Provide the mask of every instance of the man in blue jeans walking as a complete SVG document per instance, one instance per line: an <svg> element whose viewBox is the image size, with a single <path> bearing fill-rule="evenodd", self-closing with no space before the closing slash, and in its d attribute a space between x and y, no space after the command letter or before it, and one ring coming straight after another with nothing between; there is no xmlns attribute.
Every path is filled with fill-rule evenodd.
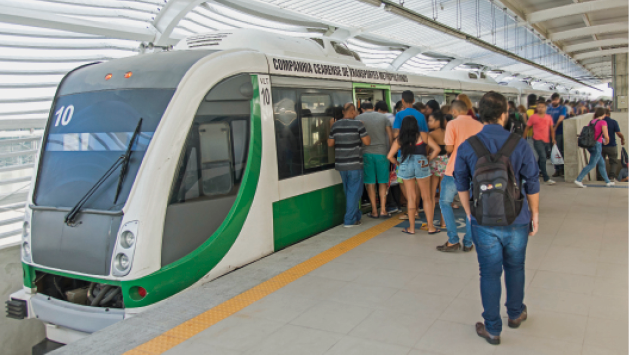
<svg viewBox="0 0 629 355"><path fill-rule="evenodd" d="M328 147L335 147L335 169L340 173L346 198L346 211L344 219L344 226L348 228L361 225L361 219L362 215L359 209L359 203L363 190L363 161L361 151L361 145L368 146L372 142L363 123L355 119L358 113L353 103L349 102L344 105L343 110L343 119L337 121L332 125L328 141Z"/></svg>
<svg viewBox="0 0 629 355"><path fill-rule="evenodd" d="M524 195L523 205L520 213L511 225L498 227L479 225L475 218L471 215L469 186L472 180L478 158L468 140L459 146L455 167L454 176L459 195L471 227L473 241L476 246L480 272L480 284L484 323L480 322L476 324L477 335L486 339L490 344L499 344L502 327L502 321L500 313L501 279L503 268L505 272L507 299L506 303L509 327L516 328L527 318L527 307L523 304L525 277L525 262L528 237L537 234L539 219L539 169L532 151L525 140L521 139L509 158L515 175L515 180ZM511 134L502 127L507 121L507 101L500 93L490 92L483 96L479 105L480 116L485 127L476 135L491 154L497 153Z"/></svg>

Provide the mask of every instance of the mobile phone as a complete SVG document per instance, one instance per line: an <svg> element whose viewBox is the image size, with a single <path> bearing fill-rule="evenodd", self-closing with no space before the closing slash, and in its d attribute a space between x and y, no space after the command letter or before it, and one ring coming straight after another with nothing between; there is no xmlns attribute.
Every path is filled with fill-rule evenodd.
<svg viewBox="0 0 629 355"><path fill-rule="evenodd" d="M529 231L531 234L534 230L534 228L533 221L530 221L529 224Z"/></svg>

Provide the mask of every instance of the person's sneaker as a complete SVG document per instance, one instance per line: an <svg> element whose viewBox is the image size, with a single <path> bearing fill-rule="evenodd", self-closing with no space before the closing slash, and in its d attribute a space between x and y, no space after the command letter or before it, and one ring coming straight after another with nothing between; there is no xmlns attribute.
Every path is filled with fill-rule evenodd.
<svg viewBox="0 0 629 355"><path fill-rule="evenodd" d="M584 188L586 188L585 184L584 186L583 183L575 180L574 183L576 185L579 187Z"/></svg>
<svg viewBox="0 0 629 355"><path fill-rule="evenodd" d="M474 246L475 245L472 245L468 247L467 246L463 246L462 250L464 251L462 252L469 252L473 250Z"/></svg>
<svg viewBox="0 0 629 355"><path fill-rule="evenodd" d="M483 323L481 322L477 322L475 328L476 326L476 331L478 336L486 339L486 341L490 344L495 345L499 345L500 343L500 336L494 336L487 332Z"/></svg>
<svg viewBox="0 0 629 355"><path fill-rule="evenodd" d="M518 318L514 320L510 319L508 321L508 326L511 328L518 328L521 324L521 323L527 319L527 309L526 305L524 305L524 309L521 314Z"/></svg>
<svg viewBox="0 0 629 355"><path fill-rule="evenodd" d="M555 173L551 176L554 177L559 177L561 176L561 172L557 171L555 171Z"/></svg>
<svg viewBox="0 0 629 355"><path fill-rule="evenodd" d="M361 221L358 221L353 224L349 225L344 225L345 228L351 228L356 226L360 226L362 225Z"/></svg>
<svg viewBox="0 0 629 355"><path fill-rule="evenodd" d="M437 246L436 248L438 251L445 252L452 252L460 249L461 246L460 243L457 243L449 246L447 241L445 244Z"/></svg>
<svg viewBox="0 0 629 355"><path fill-rule="evenodd" d="M398 207L387 207L386 210L386 212L390 214L399 212L400 211Z"/></svg>
<svg viewBox="0 0 629 355"><path fill-rule="evenodd" d="M550 179L544 183L548 184L546 185L553 185L557 183L553 180Z"/></svg>
<svg viewBox="0 0 629 355"><path fill-rule="evenodd" d="M606 186L609 187L615 186L615 182L611 181L608 183L606 183Z"/></svg>

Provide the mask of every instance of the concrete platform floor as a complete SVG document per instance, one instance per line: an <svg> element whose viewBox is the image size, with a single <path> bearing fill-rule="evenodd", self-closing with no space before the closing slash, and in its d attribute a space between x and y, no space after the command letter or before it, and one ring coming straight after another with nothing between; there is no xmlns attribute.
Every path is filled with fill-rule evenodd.
<svg viewBox="0 0 629 355"><path fill-rule="evenodd" d="M179 324L217 305L351 237L385 222L365 218L363 227L348 229L338 227L202 286L183 293L154 309L58 350L54 354L120 354L126 351L130 354L162 353L171 354L366 354L511 354L628 354L627 302L628 294L628 189L596 187L580 189L571 184L559 183L554 186L542 186L540 232L530 239L527 251L525 300L530 317L517 331L506 327L506 312L503 306L504 327L501 346L491 346L476 335L473 325L482 319L476 252L439 253L434 247L446 241L446 232L431 236L422 231L413 236L401 233L401 226L394 226L272 293L183 341L152 348L142 345Z"/></svg>

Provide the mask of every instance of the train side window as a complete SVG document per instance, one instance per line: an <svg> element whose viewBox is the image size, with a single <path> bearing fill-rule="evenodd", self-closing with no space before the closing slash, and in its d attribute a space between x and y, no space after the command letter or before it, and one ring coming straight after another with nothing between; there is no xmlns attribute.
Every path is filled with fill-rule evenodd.
<svg viewBox="0 0 629 355"><path fill-rule="evenodd" d="M230 136L230 129L227 123L222 122L220 123L211 123L199 125L199 138L201 157L200 162L203 194L207 196L219 195L228 193L232 188L232 178L233 172Z"/></svg>
<svg viewBox="0 0 629 355"><path fill-rule="evenodd" d="M234 164L234 180L237 182L241 181L246 165L247 151L249 139L247 120L233 120L230 125L232 135Z"/></svg>
<svg viewBox="0 0 629 355"><path fill-rule="evenodd" d="M302 175L303 171L303 157L301 139L301 128L297 113L297 102L296 91L293 89L288 89L272 88L274 123L275 128L278 168L278 178L283 179Z"/></svg>
<svg viewBox="0 0 629 355"><path fill-rule="evenodd" d="M332 167L334 163L334 149L327 146L327 139L329 135L331 126L330 123L333 118L333 111L332 98L326 94L307 94L301 96L301 123L303 134L303 148L304 170L311 170L326 166Z"/></svg>

